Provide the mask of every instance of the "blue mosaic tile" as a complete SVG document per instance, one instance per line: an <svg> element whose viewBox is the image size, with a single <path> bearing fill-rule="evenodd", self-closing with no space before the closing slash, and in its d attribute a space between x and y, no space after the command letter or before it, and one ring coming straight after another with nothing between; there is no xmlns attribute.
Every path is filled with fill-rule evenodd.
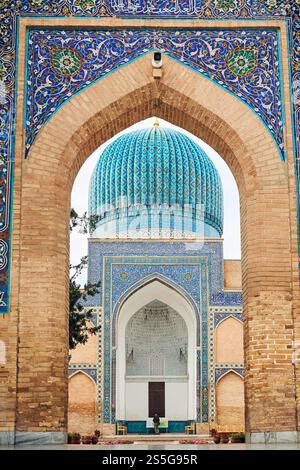
<svg viewBox="0 0 300 470"><path fill-rule="evenodd" d="M227 368L216 368L215 371L215 381L218 382L222 377L228 373L228 372L233 371L239 375L239 376L244 377L244 370L243 368L239 368L229 367Z"/></svg>
<svg viewBox="0 0 300 470"><path fill-rule="evenodd" d="M99 277L102 272L102 268L103 256L119 256L118 264L114 267L114 271L119 279L117 290L115 295L120 297L131 285L147 276L152 272L154 272L154 268L146 265L139 268L130 267L125 269L122 265L126 257L130 256L153 255L159 255L164 257L173 256L181 256L185 257L202 256L207 257L208 261L209 283L209 303L216 306L229 305L238 306L242 304L242 296L240 291L224 291L223 268L223 246L222 242L207 242L203 243L171 241L153 242L149 241L145 242L102 242L89 241L89 256L88 277L91 282L95 283L99 281ZM198 301L199 294L198 289L199 276L197 267L190 268L170 265L164 263L165 259L162 258L162 264L155 267L155 270L183 287L185 291ZM88 305L101 305L102 292L100 287L100 293L88 300ZM121 274L125 271L128 276L124 279L120 279ZM186 278L187 273L192 273L192 279ZM194 262L192 258L190 263L192 266Z"/></svg>
<svg viewBox="0 0 300 470"><path fill-rule="evenodd" d="M227 313L215 313L214 318L214 324L215 328L219 323L228 318L231 317L235 318L240 321L243 321L243 314L241 313L229 312L225 312Z"/></svg>
<svg viewBox="0 0 300 470"><path fill-rule="evenodd" d="M203 237L211 229L203 224L214 228L213 237L223 236L223 192L221 179L214 165L204 150L189 137L176 130L158 126L146 128L137 130L121 135L106 147L99 158L91 177L89 191L89 214L99 218L93 235L100 236L98 229L103 230L109 221L114 223L113 233L126 232L138 226L145 231L156 229L160 232L166 229L170 232L171 227L184 232L188 231L199 232ZM127 202L124 208L124 198Z"/></svg>
<svg viewBox="0 0 300 470"><path fill-rule="evenodd" d="M199 72L239 97L243 101L260 117L272 135L280 150L282 158L284 158L283 115L279 58L279 39L278 32L270 29L244 30L157 30L153 29L135 30L39 30L33 29L29 32L28 45L27 94L26 123L26 146L27 152L41 127L61 105L73 95L119 67L152 50L160 50L165 54L181 62Z"/></svg>
<svg viewBox="0 0 300 470"><path fill-rule="evenodd" d="M209 375L209 344L210 338L208 312L209 304L217 308L215 302L219 299L219 307L226 305L234 312L236 306L241 307L241 297L232 298L236 292L227 293L223 291L223 246L222 241L200 243L176 241L151 242L131 241L109 241L103 242L95 240L89 240L89 256L88 277L91 282L102 281L101 292L97 297L89 299L88 303L95 305L101 305L103 297L104 331L104 378L103 415L106 423L114 422L115 414L116 385L115 380L115 348L116 320L119 307L127 296L151 279L159 279L168 283L184 294L194 306L197 322L197 345L201 349L197 350L196 403L197 421L207 423L209 414L209 402L208 393L210 380ZM232 299L235 303L229 304Z"/></svg>

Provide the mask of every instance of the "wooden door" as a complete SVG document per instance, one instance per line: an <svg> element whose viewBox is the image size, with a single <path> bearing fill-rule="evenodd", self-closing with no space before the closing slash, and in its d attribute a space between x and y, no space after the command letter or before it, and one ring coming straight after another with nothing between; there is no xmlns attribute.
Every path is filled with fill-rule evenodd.
<svg viewBox="0 0 300 470"><path fill-rule="evenodd" d="M156 412L160 417L165 417L165 383L163 382L149 382L149 388L148 386L149 394L149 417L153 417Z"/></svg>

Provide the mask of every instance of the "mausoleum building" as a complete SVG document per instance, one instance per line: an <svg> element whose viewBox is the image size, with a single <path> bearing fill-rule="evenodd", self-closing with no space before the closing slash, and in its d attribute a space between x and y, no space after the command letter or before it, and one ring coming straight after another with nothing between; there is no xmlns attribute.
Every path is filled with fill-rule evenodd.
<svg viewBox="0 0 300 470"><path fill-rule="evenodd" d="M114 433L117 420L125 423L129 433L147 433L155 413L159 414L168 432L183 432L188 423L195 422L198 432L206 432L215 427L239 431L244 429L244 387L243 330L240 261L223 259L223 191L220 177L213 163L203 149L189 137L181 132L160 126L156 120L152 127L129 132L120 136L105 148L99 158L91 178L89 193L89 215L95 217L96 227L89 239L88 260L88 280L93 283L101 282L101 292L88 300L87 306L94 309L93 323L101 326L101 332L71 354L69 369L69 431L90 432L102 426L105 432Z"/></svg>

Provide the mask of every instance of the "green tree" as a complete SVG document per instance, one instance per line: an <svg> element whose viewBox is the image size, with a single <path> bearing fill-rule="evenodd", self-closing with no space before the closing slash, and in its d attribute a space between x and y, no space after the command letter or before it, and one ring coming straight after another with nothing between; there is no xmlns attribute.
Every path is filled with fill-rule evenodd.
<svg viewBox="0 0 300 470"><path fill-rule="evenodd" d="M85 344L88 340L90 335L96 334L99 330L101 326L91 326L90 323L93 317L93 308L85 308L84 304L89 296L94 296L99 292L100 282L94 284L88 282L82 288L77 278L81 275L83 269L87 268L88 256L83 256L78 265L70 265L69 298L69 349L72 350L79 344ZM86 212L83 216L79 216L74 209L71 209L70 218L70 231L78 229L80 233L92 233L96 225L97 219L96 217L88 217Z"/></svg>

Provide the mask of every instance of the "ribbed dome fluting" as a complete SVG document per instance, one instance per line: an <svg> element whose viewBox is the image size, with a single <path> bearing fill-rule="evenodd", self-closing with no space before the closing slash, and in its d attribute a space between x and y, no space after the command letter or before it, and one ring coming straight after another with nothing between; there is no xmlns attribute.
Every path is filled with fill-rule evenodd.
<svg viewBox="0 0 300 470"><path fill-rule="evenodd" d="M218 235L222 236L223 226L223 197L221 180L215 167L203 149L192 140L181 132L158 126L139 130L122 135L105 148L98 161L93 173L90 184L89 201L89 214L101 216L97 227L103 226L107 222L115 221L115 231L121 231L128 230L125 219L129 220L131 225L134 220L139 226L135 229L178 230L197 232L197 221L201 220L216 231Z"/></svg>

